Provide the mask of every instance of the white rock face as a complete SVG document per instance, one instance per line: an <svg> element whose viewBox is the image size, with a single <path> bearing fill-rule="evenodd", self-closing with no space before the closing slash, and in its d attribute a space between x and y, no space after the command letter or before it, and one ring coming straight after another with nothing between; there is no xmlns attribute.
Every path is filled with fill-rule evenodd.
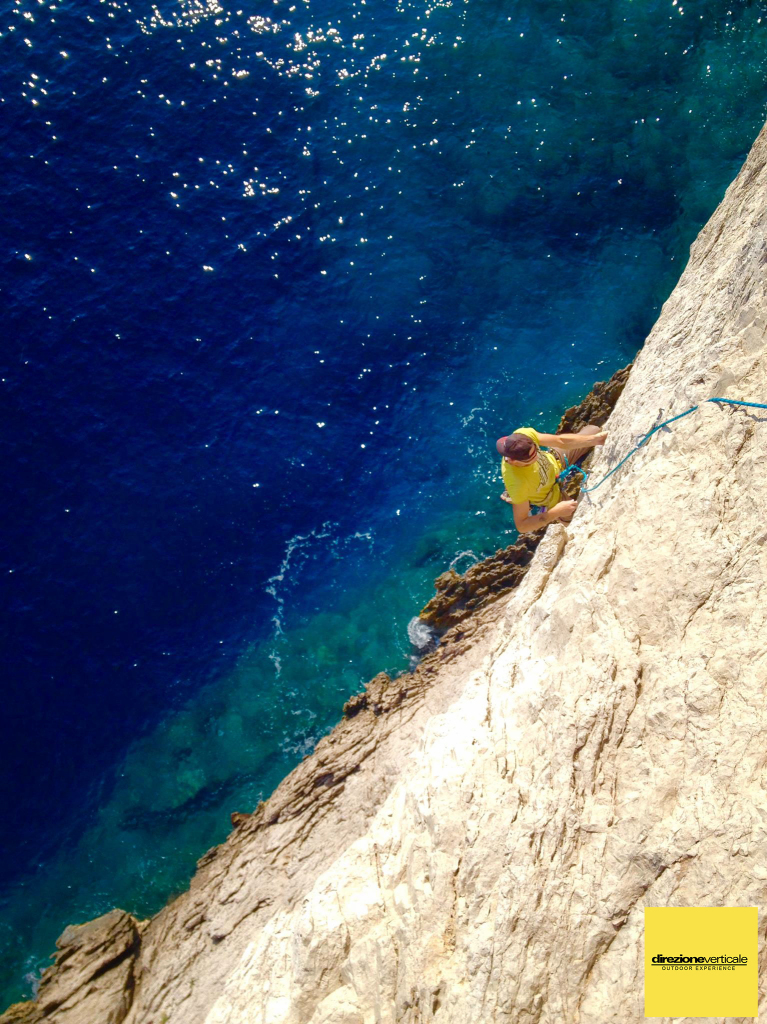
<svg viewBox="0 0 767 1024"><path fill-rule="evenodd" d="M570 526L550 527L520 588L463 627L455 641L429 657L414 677L374 681L367 699L223 846L204 859L189 891L145 926L133 970L128 1024L486 1024L593 1024L643 1022L643 906L754 905L767 912L767 587L767 411L706 404L658 433L591 497L584 497ZM767 128L763 129L741 173L691 250L691 260L635 364L608 426L609 440L591 467L595 483L655 424L713 396L767 402ZM68 1003L67 1024L96 1024L84 995L79 1018Z"/></svg>

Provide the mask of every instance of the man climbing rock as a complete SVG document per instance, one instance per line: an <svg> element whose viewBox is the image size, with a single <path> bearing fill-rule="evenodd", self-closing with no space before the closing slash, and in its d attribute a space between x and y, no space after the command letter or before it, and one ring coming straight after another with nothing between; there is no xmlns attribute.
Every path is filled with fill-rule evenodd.
<svg viewBox="0 0 767 1024"><path fill-rule="evenodd" d="M499 496L512 505L515 525L519 533L532 532L556 520L567 522L571 520L577 505L576 500L563 500L557 478L568 466L579 463L592 448L605 443L608 433L589 423L576 434L549 435L528 427L519 428L511 434L496 441L497 450L503 457L501 468L505 491ZM551 451L542 451L541 446L549 447Z"/></svg>

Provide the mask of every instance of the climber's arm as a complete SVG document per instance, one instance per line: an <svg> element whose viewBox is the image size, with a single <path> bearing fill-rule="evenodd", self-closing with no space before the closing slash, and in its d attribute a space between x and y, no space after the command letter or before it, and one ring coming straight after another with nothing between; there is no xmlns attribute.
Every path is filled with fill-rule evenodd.
<svg viewBox="0 0 767 1024"><path fill-rule="evenodd" d="M591 434L584 433L578 434L564 434L552 435L539 432L540 444L549 447L555 447L565 451L604 444L607 436L606 430Z"/></svg>
<svg viewBox="0 0 767 1024"><path fill-rule="evenodd" d="M513 516L516 529L520 534L534 531L542 528L553 522L560 520L567 522L571 519L576 509L576 500L565 500L555 504L552 508L531 516L529 502L512 503ZM503 499L509 501L508 496Z"/></svg>

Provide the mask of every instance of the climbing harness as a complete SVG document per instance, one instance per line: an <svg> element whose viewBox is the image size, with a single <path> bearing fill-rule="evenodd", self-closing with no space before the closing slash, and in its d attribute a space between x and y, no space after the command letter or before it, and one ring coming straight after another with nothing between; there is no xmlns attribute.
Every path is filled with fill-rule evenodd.
<svg viewBox="0 0 767 1024"><path fill-rule="evenodd" d="M585 493L593 492L612 475L634 454L643 447L654 433L663 427L697 410L701 406L695 405L689 409L658 424L645 434L636 446L611 470L596 484L589 488L582 487L580 492ZM706 399L704 403L709 402L717 402L737 406L744 406L767 409L767 404L743 401L718 397ZM590 474L579 466L574 464L569 466L558 475L556 482L561 483L574 471L581 472L585 481Z"/></svg>

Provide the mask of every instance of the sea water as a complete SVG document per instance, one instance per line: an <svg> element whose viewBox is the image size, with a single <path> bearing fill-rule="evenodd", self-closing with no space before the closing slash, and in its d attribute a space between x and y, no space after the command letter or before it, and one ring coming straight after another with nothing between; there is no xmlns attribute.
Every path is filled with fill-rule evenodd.
<svg viewBox="0 0 767 1024"><path fill-rule="evenodd" d="M3 513L4 736L2 746L0 964L3 1004L31 993L62 928L117 906L151 915L187 884L197 858L228 833L230 811L250 811L338 720L343 702L377 671L406 671L414 654L407 625L432 592L432 580L452 563L459 571L515 538L509 509L501 500L495 438L525 423L554 431L562 411L634 356L685 264L689 245L733 178L765 116L765 2L604 0L262 0L101 0L15 0L0 17L0 106L4 195L2 403L8 496Z"/></svg>

